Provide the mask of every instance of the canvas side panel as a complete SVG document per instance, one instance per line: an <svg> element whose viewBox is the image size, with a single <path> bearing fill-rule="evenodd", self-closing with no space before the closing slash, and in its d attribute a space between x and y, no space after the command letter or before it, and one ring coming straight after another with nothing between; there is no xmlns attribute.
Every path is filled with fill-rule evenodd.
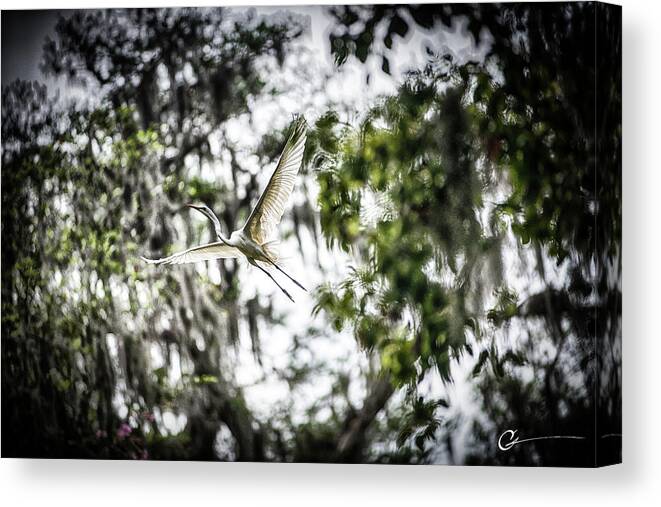
<svg viewBox="0 0 661 507"><path fill-rule="evenodd" d="M595 12L596 35L595 144L595 175L596 193L595 234L595 302L596 308L595 331L595 355L597 372L595 390L595 466L604 466L621 462L622 434L622 332L621 318L622 298L621 270L622 156L622 130L621 126L622 96L622 10L620 6L598 3Z"/></svg>

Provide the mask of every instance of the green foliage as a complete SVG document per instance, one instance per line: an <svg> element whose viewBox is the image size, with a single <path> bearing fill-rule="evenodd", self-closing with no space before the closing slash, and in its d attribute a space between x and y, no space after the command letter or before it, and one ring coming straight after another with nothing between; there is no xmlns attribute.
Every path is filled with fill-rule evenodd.
<svg viewBox="0 0 661 507"><path fill-rule="evenodd" d="M365 64L371 56L382 59L382 70L389 74L394 43L411 32L411 21L423 29L450 27L462 16L477 49L486 39L484 60L453 64L453 54L438 54L428 45L429 60L423 69L409 71L409 80L392 99L398 106L396 112L385 107L370 115L354 141L346 143L339 175L325 176L348 190L336 196L322 195L322 203L333 198L334 208L326 206L326 212L343 211L327 219L326 232L345 248L354 247L383 280L385 293L390 288L404 300L394 312L398 320L402 307L415 317L410 339L416 342L411 360L423 375L427 348L438 367L442 356L462 342L456 325L449 328L443 317L450 301L453 313L481 288L462 275L440 287L444 303L431 305L436 322L418 297L435 287L435 276L445 281L444 267L459 276L466 266L483 265L478 259L495 255L503 238L511 235L518 240L520 258L532 257L535 268L524 276L543 282L542 290L519 295L497 282L483 288L494 295L493 307L485 313L494 337L483 347L472 372L483 381L483 409L498 428L539 423L538 434L549 434L601 409L600 417L618 427L620 300L619 278L621 221L620 136L620 23L618 9L588 4L506 5L343 6L329 10L337 22L330 36L331 50L340 66L352 55ZM386 194L392 218L376 224L376 235L382 242L371 242L370 227L361 227L361 235L343 233L339 224L366 200L361 185ZM441 105L461 136L469 134L471 142L458 142L431 121ZM610 372L602 403L598 409L589 395L601 381L593 376L597 364ZM510 463L553 463L566 458L549 455L527 458L518 453ZM396 364L404 352L390 344L381 364ZM479 337L481 316L463 311L464 321ZM517 346L499 351L496 337L510 334ZM462 204L443 214L438 203L455 199ZM483 425L476 424L476 439L494 440ZM589 449L565 459L577 464L593 454ZM454 179L447 159L455 161L465 185ZM527 403L545 405L539 412L519 410ZM478 449L484 459L495 459L489 446ZM479 161L484 173L469 170L469 160ZM596 40L605 51L595 61ZM433 99L423 98L421 79ZM553 351L550 358L537 351L547 347ZM353 208L341 209L348 195ZM360 314L354 320L365 335ZM454 89L461 100L447 100ZM411 141L415 156L409 156L407 141ZM453 347L433 336L445 336ZM378 128L372 127L372 117L379 118ZM567 347L579 353L573 357L566 353ZM434 218L425 222L424 209ZM503 399L496 403L494 389ZM597 322L593 315L607 316Z"/></svg>
<svg viewBox="0 0 661 507"><path fill-rule="evenodd" d="M473 138L468 113L462 105L466 92L461 85L441 90L421 77L413 77L401 87L397 95L386 99L381 106L373 108L356 131L341 129L336 116L326 115L317 127L317 137L330 130L343 133L342 141L326 148L330 156L318 174L320 221L327 241L353 253L359 265L343 283L336 287L325 286L319 293L317 311L323 311L337 331L349 327L365 351L379 356L380 366L397 386L416 385L432 367L444 381L450 381L450 359L467 351L466 331L471 314L477 308L467 301L478 261L478 249L487 234L476 219L482 204L482 188L486 183L472 155Z"/></svg>
<svg viewBox="0 0 661 507"><path fill-rule="evenodd" d="M443 399L435 400L427 402L420 396L412 402L412 411L405 416L404 424L397 438L397 444L402 447L408 439L412 440L419 451L424 451L426 442L435 440L436 433L441 425L441 419L436 417L436 412L439 407L448 408L448 403Z"/></svg>
<svg viewBox="0 0 661 507"><path fill-rule="evenodd" d="M19 81L3 88L2 271L3 444L6 455L73 457L142 457L163 458L213 458L216 427L203 424L213 412L230 427L239 459L263 456L263 450L253 444L253 419L231 380L231 372L221 371L219 363L237 338L240 318L236 263L222 264L222 288L191 270L154 274L143 268L138 255L153 252L162 256L178 237L190 244L202 240L202 230L175 228L170 217L187 202L201 200L214 207L222 199L230 210L239 207L237 191L190 174L186 156L211 159L208 139L229 117L248 113L248 102L265 89L260 67L265 60L281 64L292 40L300 35L300 27L293 21L272 22L249 13L229 23L223 10L208 9L80 11L59 19L56 39L45 43L43 70L100 90L96 109L70 108L50 100L44 86ZM187 415L187 425L181 435L165 435L162 421L143 423L140 414L147 413L160 417L168 410ZM269 308L251 304L248 319L273 320ZM225 227L233 229L235 217L226 212L221 218ZM159 350L165 364L153 363L154 349ZM178 361L181 375L172 377L174 361Z"/></svg>

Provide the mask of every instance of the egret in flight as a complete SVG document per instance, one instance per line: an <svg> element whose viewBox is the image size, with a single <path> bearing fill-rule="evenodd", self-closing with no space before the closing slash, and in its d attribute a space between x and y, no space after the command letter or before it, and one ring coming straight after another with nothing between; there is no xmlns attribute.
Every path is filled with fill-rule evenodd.
<svg viewBox="0 0 661 507"><path fill-rule="evenodd" d="M285 210L285 206L293 189L296 177L302 163L306 139L307 127L304 117L300 116L294 120L293 127L274 172L244 226L225 237L222 233L219 220L213 211L206 205L187 205L203 214L213 222L217 241L191 248L161 259L140 258L151 264L180 264L227 258L245 258L250 264L259 268L273 281L293 303L293 298L260 263L277 269L303 290L307 290L279 266L274 234Z"/></svg>

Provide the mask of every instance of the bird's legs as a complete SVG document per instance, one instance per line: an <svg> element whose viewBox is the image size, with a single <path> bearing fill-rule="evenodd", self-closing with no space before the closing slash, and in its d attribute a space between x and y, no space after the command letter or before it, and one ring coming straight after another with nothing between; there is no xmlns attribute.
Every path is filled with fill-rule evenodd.
<svg viewBox="0 0 661 507"><path fill-rule="evenodd" d="M303 290L307 292L308 292L308 290L292 277L279 267L276 263L272 263L272 264L276 269L289 278L289 279Z"/></svg>
<svg viewBox="0 0 661 507"><path fill-rule="evenodd" d="M295 302L291 295L278 283L268 271L259 265L255 262L251 263L254 265L264 272L280 289L292 302Z"/></svg>

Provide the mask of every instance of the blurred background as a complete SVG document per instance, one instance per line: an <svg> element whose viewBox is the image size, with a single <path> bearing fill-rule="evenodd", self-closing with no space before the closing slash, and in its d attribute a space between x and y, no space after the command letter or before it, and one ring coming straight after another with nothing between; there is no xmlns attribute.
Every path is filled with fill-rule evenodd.
<svg viewBox="0 0 661 507"><path fill-rule="evenodd" d="M133 459L552 465L588 466L619 461L621 445L621 67L619 10L587 4L450 5L2 12L2 456ZM234 260L160 268L145 265L138 256L158 257L213 239L211 225L183 205L202 201L216 210L225 233L240 227L269 179L295 113L304 113L310 126L305 161L280 229L286 269L311 290L292 305L262 273ZM586 440L535 441L499 451L497 439L507 429L517 430L520 438L573 434Z"/></svg>

